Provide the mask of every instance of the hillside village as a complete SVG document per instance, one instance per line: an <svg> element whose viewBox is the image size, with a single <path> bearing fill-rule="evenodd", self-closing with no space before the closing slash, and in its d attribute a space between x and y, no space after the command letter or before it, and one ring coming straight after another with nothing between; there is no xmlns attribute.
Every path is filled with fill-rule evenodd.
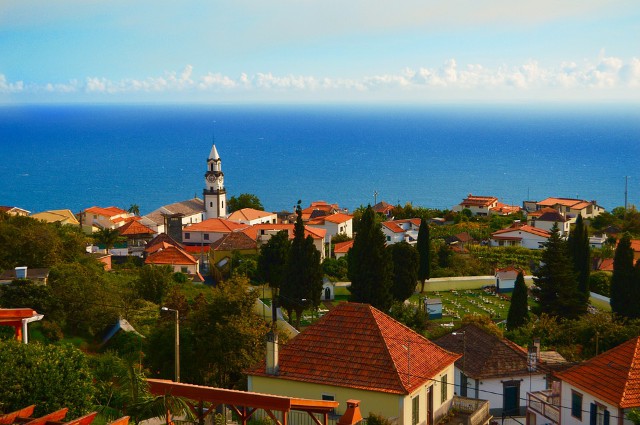
<svg viewBox="0 0 640 425"><path fill-rule="evenodd" d="M105 423L130 415L133 422L155 416L134 407L166 394L190 400L183 404L166 402L159 410L168 424L174 416L193 422L353 424L363 422L404 425L573 424L640 424L640 291L640 214L633 208L603 209L596 201L557 197L524 201L521 206L501 204L498 197L470 194L446 211L380 202L351 211L326 201L314 201L304 208L300 201L294 211L266 212L255 194L227 197L221 157L214 143L206 160L203 195L140 213L137 207L91 206L75 214L66 209L32 213L18 207L0 207L0 326L0 364L5 365L0 387L23 381L28 368L22 359L34 356L42 366L28 372L49 391L37 392L23 382L19 391L0 390L0 424L26 423L41 425L64 422L59 409L70 408L67 423L88 424L97 417ZM143 381L150 387L132 399L130 388ZM57 376L52 372L57 366L76 371ZM80 385L88 385L83 396L70 395Z"/></svg>

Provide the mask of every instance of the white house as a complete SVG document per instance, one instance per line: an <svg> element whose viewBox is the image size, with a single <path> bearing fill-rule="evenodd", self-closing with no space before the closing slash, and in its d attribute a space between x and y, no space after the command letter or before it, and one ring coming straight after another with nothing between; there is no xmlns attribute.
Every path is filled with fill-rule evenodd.
<svg viewBox="0 0 640 425"><path fill-rule="evenodd" d="M640 337L636 337L585 362L562 372L556 373L559 382L549 390L533 391L528 394L527 425L541 425L545 424L558 425L633 425L627 416L631 409L640 409Z"/></svg>
<svg viewBox="0 0 640 425"><path fill-rule="evenodd" d="M417 242L419 227L420 227L421 219L417 218L406 219L386 221L381 223L382 230L385 236L387 245L388 245L404 241L413 245Z"/></svg>
<svg viewBox="0 0 640 425"><path fill-rule="evenodd" d="M335 213L310 219L307 223L308 226L324 229L326 230L326 236L328 240L339 234L343 234L350 238L353 237L353 216L342 213Z"/></svg>
<svg viewBox="0 0 640 425"><path fill-rule="evenodd" d="M490 246L520 246L531 249L539 249L543 248L543 244L547 241L550 235L548 231L527 225L523 225L516 223L511 227L491 233Z"/></svg>
<svg viewBox="0 0 640 425"><path fill-rule="evenodd" d="M498 293L512 292L515 286L515 282L519 273L521 270L510 266L510 267L496 269L495 273L496 281L496 289Z"/></svg>
<svg viewBox="0 0 640 425"><path fill-rule="evenodd" d="M599 206L595 200L589 201L570 198L558 198L550 197L536 203L536 208L539 210L546 207L550 207L555 209L567 216L576 217L580 214L582 215L583 219L587 219L595 217L605 211L604 207Z"/></svg>
<svg viewBox="0 0 640 425"><path fill-rule="evenodd" d="M243 208L232 213L226 218L229 220L250 225L269 223L273 224L277 223L277 214L275 213L258 210L250 208Z"/></svg>
<svg viewBox="0 0 640 425"><path fill-rule="evenodd" d="M334 255L335 258L338 259L346 256L348 252L353 246L353 240L349 240L351 241L340 242L335 244L333 249Z"/></svg>
<svg viewBox="0 0 640 425"><path fill-rule="evenodd" d="M260 246L268 242L271 237L283 230L287 232L289 239L294 239L294 229L295 225L293 223L265 224L267 223L250 226L242 231L256 241L259 247ZM325 259L326 253L325 247L326 239L326 230L324 229L307 226L305 226L305 237L310 236L313 238L314 245L321 255L321 261Z"/></svg>
<svg viewBox="0 0 640 425"><path fill-rule="evenodd" d="M569 219L562 213L552 208L544 208L544 209L528 215L527 219L529 225L550 232L554 225L557 225L559 232L561 236L568 236L570 229L570 224L576 220L572 219Z"/></svg>
<svg viewBox="0 0 640 425"><path fill-rule="evenodd" d="M473 324L469 324L452 333L446 335L433 342L445 349L463 355L455 363L455 374L456 392L463 397L486 399L490 402L491 413L494 417L506 414L513 417L524 416L526 411L525 397L526 391L547 389L547 377L551 369L542 361L538 343L528 350L504 338L499 337Z"/></svg>
<svg viewBox="0 0 640 425"><path fill-rule="evenodd" d="M188 225L182 229L182 242L186 245L207 245L234 231L239 231L249 228L250 226L220 218L210 218L199 223Z"/></svg>
<svg viewBox="0 0 640 425"><path fill-rule="evenodd" d="M496 207L498 203L498 198L491 196L480 196L469 194L461 203L453 207L452 210L456 212L459 212L465 209L469 209L473 216L488 216L491 209Z"/></svg>
<svg viewBox="0 0 640 425"><path fill-rule="evenodd" d="M82 230L86 233L92 233L100 229L115 229L125 224L126 219L135 215L122 209L112 206L105 208L94 206L78 213L78 221L80 222Z"/></svg>

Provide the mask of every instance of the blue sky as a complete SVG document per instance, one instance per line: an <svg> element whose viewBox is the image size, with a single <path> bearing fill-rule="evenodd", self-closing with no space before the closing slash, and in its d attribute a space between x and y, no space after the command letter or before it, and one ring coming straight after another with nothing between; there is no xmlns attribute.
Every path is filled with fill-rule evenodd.
<svg viewBox="0 0 640 425"><path fill-rule="evenodd" d="M49 102L413 102L638 102L640 98L640 2L636 0L603 1L583 0L384 0L210 0L206 1L172 0L99 1L91 0L11 0L0 2L0 103Z"/></svg>

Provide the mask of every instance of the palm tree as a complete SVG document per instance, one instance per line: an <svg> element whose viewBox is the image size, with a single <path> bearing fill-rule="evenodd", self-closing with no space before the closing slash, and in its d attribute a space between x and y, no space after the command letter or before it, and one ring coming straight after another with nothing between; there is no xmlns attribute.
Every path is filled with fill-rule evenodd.
<svg viewBox="0 0 640 425"><path fill-rule="evenodd" d="M138 216L140 215L140 210L138 205L136 204L131 204L128 210L128 212Z"/></svg>
<svg viewBox="0 0 640 425"><path fill-rule="evenodd" d="M93 234L94 241L99 245L104 245L108 254L109 249L114 247L116 243L123 241L124 239L120 234L119 229L113 229L105 228L98 231Z"/></svg>

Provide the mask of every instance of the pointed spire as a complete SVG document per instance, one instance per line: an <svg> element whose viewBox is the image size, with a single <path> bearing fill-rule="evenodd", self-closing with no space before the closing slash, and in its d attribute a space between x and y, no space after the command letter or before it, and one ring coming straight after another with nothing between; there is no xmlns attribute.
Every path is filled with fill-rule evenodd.
<svg viewBox="0 0 640 425"><path fill-rule="evenodd" d="M220 158L220 157L216 148L215 143L212 146L212 148L208 159L211 160L219 160Z"/></svg>

